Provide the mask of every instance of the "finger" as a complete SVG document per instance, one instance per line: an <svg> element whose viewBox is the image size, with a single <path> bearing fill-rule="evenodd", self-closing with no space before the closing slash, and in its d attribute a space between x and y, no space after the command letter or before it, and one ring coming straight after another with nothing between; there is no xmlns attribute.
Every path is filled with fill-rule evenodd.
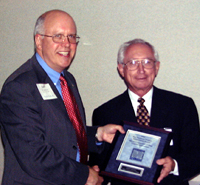
<svg viewBox="0 0 200 185"><path fill-rule="evenodd" d="M163 159L159 159L155 162L159 165L163 165L165 163L165 159L161 158Z"/></svg>
<svg viewBox="0 0 200 185"><path fill-rule="evenodd" d="M118 131L123 134L125 133L125 131L122 126L119 125Z"/></svg>
<svg viewBox="0 0 200 185"><path fill-rule="evenodd" d="M108 143L112 143L113 140L115 135L113 134L109 134L111 135L107 135L107 141Z"/></svg>
<svg viewBox="0 0 200 185"><path fill-rule="evenodd" d="M98 166L96 165L91 168L97 172L101 171L100 170Z"/></svg>
<svg viewBox="0 0 200 185"><path fill-rule="evenodd" d="M162 169L159 177L157 180L158 183L162 182L160 181L163 180L167 175L167 174L164 169Z"/></svg>
<svg viewBox="0 0 200 185"><path fill-rule="evenodd" d="M99 177L99 180L98 185L101 185L102 184L104 180L103 177Z"/></svg>

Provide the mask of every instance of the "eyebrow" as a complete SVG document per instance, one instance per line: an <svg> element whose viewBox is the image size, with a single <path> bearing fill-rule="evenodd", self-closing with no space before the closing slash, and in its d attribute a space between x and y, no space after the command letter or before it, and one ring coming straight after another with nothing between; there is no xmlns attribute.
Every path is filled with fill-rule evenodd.
<svg viewBox="0 0 200 185"><path fill-rule="evenodd" d="M154 59L146 57L147 58L139 58L141 59L137 58L131 58L127 60L144 60L145 59L154 60Z"/></svg>

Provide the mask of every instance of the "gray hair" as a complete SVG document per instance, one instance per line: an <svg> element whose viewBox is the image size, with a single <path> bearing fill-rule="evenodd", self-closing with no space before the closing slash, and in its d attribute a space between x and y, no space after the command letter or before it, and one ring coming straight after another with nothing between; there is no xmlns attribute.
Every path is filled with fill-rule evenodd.
<svg viewBox="0 0 200 185"><path fill-rule="evenodd" d="M34 36L37 34L44 34L45 32L45 28L44 24L46 16L45 15L47 14L44 14L42 15L37 19L34 30Z"/></svg>
<svg viewBox="0 0 200 185"><path fill-rule="evenodd" d="M154 54L154 56L156 60L156 62L159 61L159 56L153 45L152 45L148 42L144 41L146 40L138 39L133 39L135 40L131 40L122 44L119 49L118 53L117 62L119 64L123 64L123 61L125 56L124 56L126 51L129 46L134 45L139 43L142 44L149 46L152 50Z"/></svg>
<svg viewBox="0 0 200 185"><path fill-rule="evenodd" d="M62 10L51 10L49 11L48 11L39 16L36 22L34 29L34 36L35 38L36 34L45 34L45 24L44 26L45 19L50 12L54 11L58 11L63 12ZM36 51L36 45L34 42L34 47ZM45 36L41 37L44 38L44 37Z"/></svg>
<svg viewBox="0 0 200 185"><path fill-rule="evenodd" d="M44 24L46 16L45 15L47 14L44 14L42 15L37 19L34 30L34 39L35 37L35 35L38 34L44 34L45 32L45 28ZM36 53L36 44L34 41L34 49ZM33 40L35 41L35 39Z"/></svg>

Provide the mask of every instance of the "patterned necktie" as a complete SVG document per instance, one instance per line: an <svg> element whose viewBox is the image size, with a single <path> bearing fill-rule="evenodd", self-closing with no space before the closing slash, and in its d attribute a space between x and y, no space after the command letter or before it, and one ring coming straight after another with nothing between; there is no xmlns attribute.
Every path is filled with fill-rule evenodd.
<svg viewBox="0 0 200 185"><path fill-rule="evenodd" d="M86 133L80 114L75 98L72 93L70 89L67 84L67 82L63 76L61 74L60 79L61 89L63 97L63 99L67 112L75 130L77 139L77 143L79 148L80 158L80 162L84 164L88 163L87 162L87 155L88 150Z"/></svg>
<svg viewBox="0 0 200 185"><path fill-rule="evenodd" d="M148 111L144 105L145 100L143 98L139 98L138 101L140 104L137 109L137 121L140 125L144 125L149 126L150 121L150 117Z"/></svg>

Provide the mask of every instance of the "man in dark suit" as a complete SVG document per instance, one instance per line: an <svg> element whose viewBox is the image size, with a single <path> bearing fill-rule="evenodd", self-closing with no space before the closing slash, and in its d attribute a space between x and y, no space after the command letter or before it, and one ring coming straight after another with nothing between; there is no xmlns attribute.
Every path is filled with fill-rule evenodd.
<svg viewBox="0 0 200 185"><path fill-rule="evenodd" d="M139 105L138 98L142 98L145 100L144 105L145 105L150 117L150 121L149 125L152 127L169 129L167 131L172 131L173 135L168 152L167 157L158 160L156 164L164 166L163 167L157 182L163 185L179 185L188 184L188 179L189 179L200 172L199 163L199 156L200 152L199 147L200 140L199 129L199 123L198 114L194 103L192 99L188 97L168 91L159 89L154 86L153 85L156 76L157 76L160 64L157 53L151 44L141 39L137 39L124 43L120 48L118 54L118 69L119 73L124 80L128 88L125 92L105 103L93 111L93 125L103 125L108 123L121 124L121 120L137 123L137 108ZM91 154L90 159L90 164L97 164L102 169L106 157L111 148L108 143L103 153L99 155ZM128 185L132 183L111 179L111 184L115 185L120 184Z"/></svg>
<svg viewBox="0 0 200 185"><path fill-rule="evenodd" d="M86 127L84 109L74 77L66 70L70 65L75 55L79 38L77 35L76 26L72 17L65 12L58 10L53 10L45 13L39 17L36 23L34 33L36 52L33 57L16 70L5 82L0 96L1 126L3 143L5 148L5 164L2 185L11 185L15 184L32 185L55 185L59 184L74 185L99 185L103 180L98 173L99 170L97 166L89 167L81 162L80 159L87 160L87 145L90 151L99 152L104 144L97 146L95 141L104 141L111 142L117 129L123 132L123 128L118 125L108 125L101 127ZM65 101L65 97L66 91L62 90L62 85L67 81L74 105L74 109L78 116L74 116L69 113L72 109L67 107L70 101ZM75 131L82 126L81 135L83 134L81 140L85 142L84 146L80 145L79 135ZM79 117L78 126L74 125L74 117ZM87 138L84 134L87 130ZM63 80L63 84L59 83Z"/></svg>

